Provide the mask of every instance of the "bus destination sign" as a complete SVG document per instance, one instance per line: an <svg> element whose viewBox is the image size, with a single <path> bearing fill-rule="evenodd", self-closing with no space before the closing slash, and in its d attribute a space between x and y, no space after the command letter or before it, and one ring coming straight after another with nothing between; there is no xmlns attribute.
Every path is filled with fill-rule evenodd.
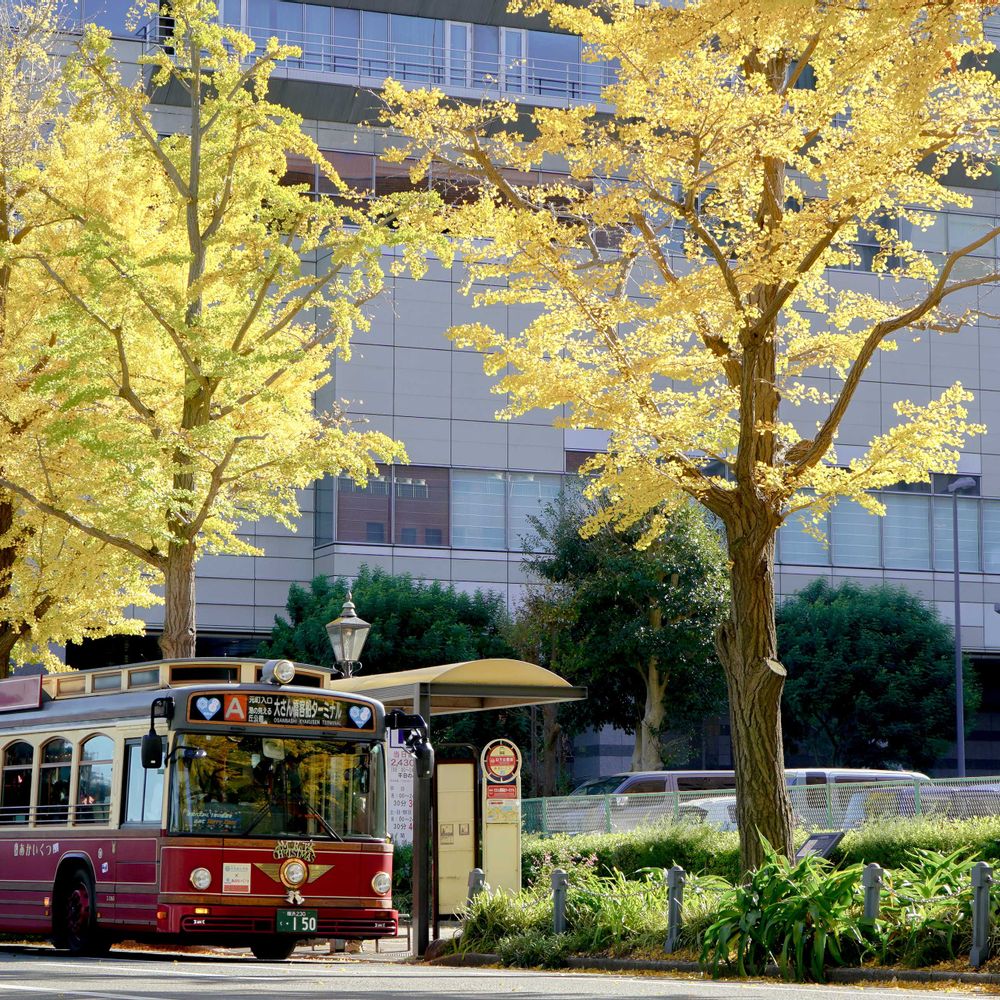
<svg viewBox="0 0 1000 1000"><path fill-rule="evenodd" d="M375 728L375 714L370 706L337 698L281 692L246 692L216 691L192 694L189 699L187 717L188 723L275 727L297 729L336 729L360 732L373 732Z"/></svg>

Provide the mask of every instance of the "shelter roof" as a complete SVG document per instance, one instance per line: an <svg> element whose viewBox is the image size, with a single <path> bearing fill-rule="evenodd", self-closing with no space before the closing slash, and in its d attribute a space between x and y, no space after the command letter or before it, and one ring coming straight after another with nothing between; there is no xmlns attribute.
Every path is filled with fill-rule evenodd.
<svg viewBox="0 0 1000 1000"><path fill-rule="evenodd" d="M439 715L586 699L586 688L574 686L557 674L536 664L514 659L492 658L333 680L330 686L336 690L367 695L383 702L386 706L410 709L422 687L430 696L432 715Z"/></svg>

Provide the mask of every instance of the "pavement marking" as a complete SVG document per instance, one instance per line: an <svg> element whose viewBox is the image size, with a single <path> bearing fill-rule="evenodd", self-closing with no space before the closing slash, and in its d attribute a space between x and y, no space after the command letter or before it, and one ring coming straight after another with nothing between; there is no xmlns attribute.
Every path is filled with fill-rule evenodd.
<svg viewBox="0 0 1000 1000"><path fill-rule="evenodd" d="M110 993L75 990L68 991L64 986L41 987L21 984L11 985L0 983L0 990L5 990L22 992L27 991L39 993L54 994L64 996L98 998L102 1000L166 1000L162 994L156 997L121 993Z"/></svg>
<svg viewBox="0 0 1000 1000"><path fill-rule="evenodd" d="M234 969L228 973L211 973L190 971L183 966L176 968L162 963L141 965L143 972L152 976L158 973L168 976L178 976L211 979L231 980L238 976L241 981L256 982L273 982L287 978L288 967L276 968L273 974L263 974L259 971L248 974L240 974L234 961ZM117 969L124 975L136 972L135 968L127 963L141 964L142 959L95 960L91 962L81 962L65 961L58 959L39 958L31 962L32 968L49 968L55 970L74 968L95 972L112 972ZM4 966L0 965L0 974Z"/></svg>

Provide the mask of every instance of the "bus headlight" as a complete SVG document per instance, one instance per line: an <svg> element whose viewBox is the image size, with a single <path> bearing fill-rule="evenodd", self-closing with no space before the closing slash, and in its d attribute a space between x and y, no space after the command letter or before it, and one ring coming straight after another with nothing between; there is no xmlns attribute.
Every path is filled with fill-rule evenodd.
<svg viewBox="0 0 1000 1000"><path fill-rule="evenodd" d="M193 887L199 891L205 891L210 887L212 879L211 874L208 869L201 867L193 869L190 875L190 880Z"/></svg>
<svg viewBox="0 0 1000 1000"><path fill-rule="evenodd" d="M371 885L373 889L377 894L382 895L389 893L392 883L391 877L388 872L380 871L373 877Z"/></svg>
<svg viewBox="0 0 1000 1000"><path fill-rule="evenodd" d="M302 861L298 859L288 859L282 866L279 872L280 879L285 886L291 888L296 888L302 885L306 881L308 874L308 870L306 864Z"/></svg>

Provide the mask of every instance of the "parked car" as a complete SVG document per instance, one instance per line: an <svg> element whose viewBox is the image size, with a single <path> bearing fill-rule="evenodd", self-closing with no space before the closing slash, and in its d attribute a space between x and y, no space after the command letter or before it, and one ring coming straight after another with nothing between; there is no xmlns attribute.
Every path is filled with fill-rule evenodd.
<svg viewBox="0 0 1000 1000"><path fill-rule="evenodd" d="M673 771L656 771L624 772L607 777L591 779L574 790L570 795L607 795L673 792L691 792L735 788L735 772L730 770L677 770Z"/></svg>

